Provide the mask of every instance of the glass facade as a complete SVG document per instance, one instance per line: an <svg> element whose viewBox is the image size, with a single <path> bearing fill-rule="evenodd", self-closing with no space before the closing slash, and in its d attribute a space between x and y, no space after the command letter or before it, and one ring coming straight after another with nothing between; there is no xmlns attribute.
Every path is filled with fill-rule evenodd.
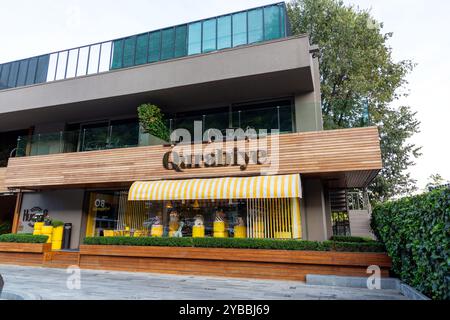
<svg viewBox="0 0 450 320"><path fill-rule="evenodd" d="M288 239L293 238L292 204L290 199L281 198L277 199L241 199L227 200L145 201L128 201L128 191L96 191L88 192L88 213L85 236L89 237L96 236L110 237L115 236L142 237L194 237L201 238L205 237L226 238L267 238Z"/></svg>
<svg viewBox="0 0 450 320"><path fill-rule="evenodd" d="M26 156L101 150L153 145L160 145L164 142L142 132L137 119L120 120L68 125L66 131L51 133L36 134L31 136L20 136L18 140L16 156L21 157ZM166 114L167 127L172 131L176 129L187 129L191 135L191 140L195 142L194 127L194 121L202 122L202 135L209 129L219 129L225 138L227 129L253 129L257 130L266 129L269 135L273 129L278 129L280 133L288 133L295 132L293 100L289 99L247 104L237 104L226 107L174 114Z"/></svg>
<svg viewBox="0 0 450 320"><path fill-rule="evenodd" d="M225 137L227 128L240 128L244 130L251 129L259 130L264 129L268 130L269 135L271 129L277 129L282 133L291 133L295 131L295 127L293 103L290 99L268 102L264 102L241 105L238 104L228 107L211 110L199 111L169 115L170 123L170 128L173 130L180 128L187 129L190 133L194 141L194 121L202 121L203 131L210 129L219 129Z"/></svg>
<svg viewBox="0 0 450 320"><path fill-rule="evenodd" d="M262 7L212 18L124 38L72 49L10 63L0 64L0 90L27 85L82 76L149 63L230 48L285 37L290 35L286 13L285 3L279 3Z"/></svg>

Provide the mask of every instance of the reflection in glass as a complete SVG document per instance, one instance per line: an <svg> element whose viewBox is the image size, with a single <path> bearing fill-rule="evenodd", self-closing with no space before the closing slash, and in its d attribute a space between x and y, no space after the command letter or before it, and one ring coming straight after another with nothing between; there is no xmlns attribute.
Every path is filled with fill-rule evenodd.
<svg viewBox="0 0 450 320"><path fill-rule="evenodd" d="M126 38L124 41L123 65L124 68L133 66L135 61L136 40L136 36L131 36L133 37Z"/></svg>
<svg viewBox="0 0 450 320"><path fill-rule="evenodd" d="M68 61L66 74L66 78L71 78L76 76L76 71L78 56L78 49L72 49L74 50L70 50L68 56Z"/></svg>
<svg viewBox="0 0 450 320"><path fill-rule="evenodd" d="M168 29L162 30L162 47L161 60L165 60L170 59L174 57L175 41L175 32L174 28L170 28Z"/></svg>
<svg viewBox="0 0 450 320"><path fill-rule="evenodd" d="M35 83L35 79L37 68L38 58L34 57L36 58L33 58L29 59L29 64L26 79L26 85L30 85Z"/></svg>
<svg viewBox="0 0 450 320"><path fill-rule="evenodd" d="M113 55L111 69L115 69L122 68L123 64L122 65L123 59L123 51L124 41L122 38L121 40L117 40L113 42Z"/></svg>
<svg viewBox="0 0 450 320"><path fill-rule="evenodd" d="M187 52L187 25L184 25L176 27L176 33L175 38L176 36L175 43L175 58L186 56Z"/></svg>
<svg viewBox="0 0 450 320"><path fill-rule="evenodd" d="M280 8L277 6L270 6L264 8L264 28L265 32L264 39L267 40L271 40L276 39L281 37L281 33Z"/></svg>
<svg viewBox="0 0 450 320"><path fill-rule="evenodd" d="M210 19L203 22L203 37L202 52L207 53L205 52L215 51L216 49L216 19Z"/></svg>
<svg viewBox="0 0 450 320"><path fill-rule="evenodd" d="M149 38L149 43L148 62L156 62L160 60L161 58L161 31L156 31L158 32L154 32L150 33Z"/></svg>
<svg viewBox="0 0 450 320"><path fill-rule="evenodd" d="M108 142L109 130L108 123L97 123L91 124L83 125L81 129L81 146L80 151L85 151L102 150L107 149Z"/></svg>
<svg viewBox="0 0 450 320"><path fill-rule="evenodd" d="M189 25L189 30L188 35L189 33L188 42L188 55L198 54L201 53L201 40L202 36L201 33L202 28L202 24L201 22L197 22Z"/></svg>
<svg viewBox="0 0 450 320"><path fill-rule="evenodd" d="M145 33L137 36L136 45L136 50L135 65L139 65L147 63L147 59L148 49L149 38L147 33Z"/></svg>
<svg viewBox="0 0 450 320"><path fill-rule="evenodd" d="M55 80L56 68L57 66L58 54L56 53L52 54L50 56L48 67L47 80L45 81L53 81Z"/></svg>
<svg viewBox="0 0 450 320"><path fill-rule="evenodd" d="M243 13L238 13L233 15L233 47L234 47L247 44L247 13L245 12L241 12Z"/></svg>
<svg viewBox="0 0 450 320"><path fill-rule="evenodd" d="M78 65L77 70L77 76L82 76L86 75L88 63L89 47L84 47L79 49Z"/></svg>
<svg viewBox="0 0 450 320"><path fill-rule="evenodd" d="M253 10L248 11L248 43L253 43L262 41L264 36L263 33L263 10L261 9L257 9Z"/></svg>
<svg viewBox="0 0 450 320"><path fill-rule="evenodd" d="M231 39L231 16L222 16L224 17L219 17L218 20L217 41L218 45L217 49L219 50L227 48L229 48L232 46Z"/></svg>
<svg viewBox="0 0 450 320"><path fill-rule="evenodd" d="M40 56L38 59L37 72L36 70L35 82L33 83L42 83L46 81L48 73L50 55L43 55L45 56Z"/></svg>
<svg viewBox="0 0 450 320"><path fill-rule="evenodd" d="M20 61L18 76L16 85L18 86L22 86L25 85L26 81L27 70L28 68L29 59L25 60Z"/></svg>
<svg viewBox="0 0 450 320"><path fill-rule="evenodd" d="M68 52L66 51L59 53L58 61L57 65L56 74L55 80L60 80L65 78L66 69L66 65L68 56Z"/></svg>
<svg viewBox="0 0 450 320"><path fill-rule="evenodd" d="M98 44L90 47L89 59L88 74L94 74L98 72L99 61L100 51L100 45Z"/></svg>
<svg viewBox="0 0 450 320"><path fill-rule="evenodd" d="M106 42L101 44L101 51L99 65L99 72L103 72L108 71L110 70L111 56L111 54L112 42Z"/></svg>
<svg viewBox="0 0 450 320"><path fill-rule="evenodd" d="M19 66L19 62L13 62L11 65L11 69L9 74L8 83L8 87L12 88L16 86L17 77L18 77Z"/></svg>

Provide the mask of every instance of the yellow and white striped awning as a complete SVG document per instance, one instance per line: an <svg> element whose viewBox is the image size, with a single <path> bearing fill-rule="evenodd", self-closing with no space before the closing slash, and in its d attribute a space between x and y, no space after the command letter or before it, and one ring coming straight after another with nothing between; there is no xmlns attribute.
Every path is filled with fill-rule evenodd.
<svg viewBox="0 0 450 320"><path fill-rule="evenodd" d="M296 174L294 175L266 176L246 177L234 177L207 179L174 180L135 182L130 189L128 197L129 201L150 200L158 201L163 200L192 200L196 199L200 200L209 199L251 199L260 198L264 199L275 198L301 198L301 189L300 176Z"/></svg>

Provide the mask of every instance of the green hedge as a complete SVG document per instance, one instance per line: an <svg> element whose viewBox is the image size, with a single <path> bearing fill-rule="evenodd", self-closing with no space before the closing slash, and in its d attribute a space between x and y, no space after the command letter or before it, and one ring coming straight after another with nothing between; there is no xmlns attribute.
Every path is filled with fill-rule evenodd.
<svg viewBox="0 0 450 320"><path fill-rule="evenodd" d="M41 244L47 242L48 236L44 235L21 234L20 234L3 234L5 235L0 235L0 242L22 243L37 243Z"/></svg>
<svg viewBox="0 0 450 320"><path fill-rule="evenodd" d="M385 244L388 254L393 258L393 271L405 282L433 299L450 299L450 289L449 285L450 269L450 192L448 188L435 190L424 194L378 205L374 207L372 218L372 228L378 238Z"/></svg>
<svg viewBox="0 0 450 320"><path fill-rule="evenodd" d="M384 247L380 244L376 242L355 243L328 241L322 242L299 240L284 240L262 239L246 239L224 238L158 238L144 237L140 238L126 237L89 237L84 240L84 244L89 245L113 245L136 246L161 246L184 247L219 248L261 249L295 250L312 251L328 251L333 250L347 252L384 252Z"/></svg>
<svg viewBox="0 0 450 320"><path fill-rule="evenodd" d="M332 236L330 240L332 241L341 242L355 242L359 243L370 242L375 242L375 240L368 238L364 237L350 236Z"/></svg>

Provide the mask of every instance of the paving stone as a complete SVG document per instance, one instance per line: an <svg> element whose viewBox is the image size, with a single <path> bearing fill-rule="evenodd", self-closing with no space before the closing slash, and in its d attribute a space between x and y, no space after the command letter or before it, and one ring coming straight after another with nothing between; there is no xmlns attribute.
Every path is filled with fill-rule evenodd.
<svg viewBox="0 0 450 320"><path fill-rule="evenodd" d="M150 299L159 300L163 299L184 300L188 299L201 300L213 300L217 299L228 300L254 299L297 300L307 299L320 300L398 300L407 299L397 290L370 290L362 288L353 288L335 287L320 285L308 285L302 282L208 277L152 274L108 271L81 270L81 290L68 290L66 283L69 276L65 269L55 269L4 265L0 265L0 272L5 280L5 291L26 293L33 297L39 297L45 300L53 300L57 299L68 300L90 299L95 300L103 299L114 300L123 300Z"/></svg>

